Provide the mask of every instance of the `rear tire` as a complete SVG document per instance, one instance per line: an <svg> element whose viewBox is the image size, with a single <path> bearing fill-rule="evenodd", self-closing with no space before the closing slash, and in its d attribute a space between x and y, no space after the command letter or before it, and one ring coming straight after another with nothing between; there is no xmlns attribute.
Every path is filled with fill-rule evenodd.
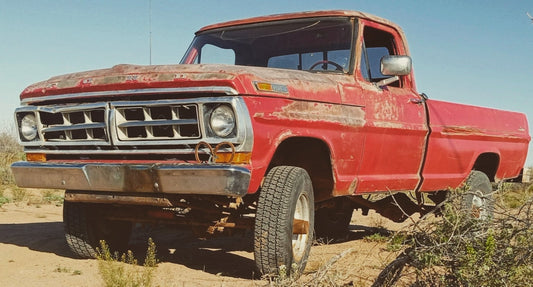
<svg viewBox="0 0 533 287"><path fill-rule="evenodd" d="M97 205L92 205L84 203L76 203L64 201L63 215L65 235L66 240L69 247L74 253L82 258L96 258L97 253L96 248L100 246L99 240L105 240L111 250L122 250L126 248L130 238L132 227L132 223L123 221L113 221L105 218L98 213L99 209Z"/></svg>
<svg viewBox="0 0 533 287"><path fill-rule="evenodd" d="M489 220L493 217L494 207L493 192L492 185L487 175L483 172L474 170L470 174L466 182L462 200L462 210L466 216L473 218L471 219Z"/></svg>
<svg viewBox="0 0 533 287"><path fill-rule="evenodd" d="M277 275L284 267L286 275L298 276L304 269L306 265L314 234L314 201L312 184L307 172L302 168L290 166L279 166L273 168L265 178L259 196L255 222L254 239L254 256L259 273Z"/></svg>

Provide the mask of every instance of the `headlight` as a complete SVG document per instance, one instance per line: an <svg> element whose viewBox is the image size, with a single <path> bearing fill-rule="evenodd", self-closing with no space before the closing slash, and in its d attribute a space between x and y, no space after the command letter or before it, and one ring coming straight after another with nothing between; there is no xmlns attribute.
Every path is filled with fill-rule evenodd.
<svg viewBox="0 0 533 287"><path fill-rule="evenodd" d="M31 141L35 139L37 136L37 124L36 120L35 115L31 114L27 114L21 119L20 126L20 133L23 139L27 141Z"/></svg>
<svg viewBox="0 0 533 287"><path fill-rule="evenodd" d="M210 118L210 124L211 128L216 135L220 137L226 137L231 134L234 130L236 124L235 121L235 116L233 110L230 106L226 105L220 105L212 111Z"/></svg>

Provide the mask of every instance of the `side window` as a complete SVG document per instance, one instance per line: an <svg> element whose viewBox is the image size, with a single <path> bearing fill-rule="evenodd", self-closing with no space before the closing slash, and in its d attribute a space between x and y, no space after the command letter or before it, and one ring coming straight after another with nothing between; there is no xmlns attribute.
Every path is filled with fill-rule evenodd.
<svg viewBox="0 0 533 287"><path fill-rule="evenodd" d="M384 75L381 72L381 59L385 56L386 56L390 55L389 50L387 48L383 47L371 47L366 49L366 51L369 63L369 73L371 76L372 80L379 80L389 77Z"/></svg>
<svg viewBox="0 0 533 287"><path fill-rule="evenodd" d="M361 73L366 80L372 82L376 82L389 77L381 74L381 59L385 56L396 54L396 48L393 35L384 31L370 27L365 27L363 37L364 41L363 46L363 50L361 56ZM402 84L398 81L390 85L399 87Z"/></svg>
<svg viewBox="0 0 533 287"><path fill-rule="evenodd" d="M231 49L225 49L209 44L205 44L202 48L196 63L226 64L235 65L235 52Z"/></svg>
<svg viewBox="0 0 533 287"><path fill-rule="evenodd" d="M365 80L370 81L370 70L367 63L367 58L366 49L364 45L363 46L363 50L361 54L360 69L360 71L362 75Z"/></svg>

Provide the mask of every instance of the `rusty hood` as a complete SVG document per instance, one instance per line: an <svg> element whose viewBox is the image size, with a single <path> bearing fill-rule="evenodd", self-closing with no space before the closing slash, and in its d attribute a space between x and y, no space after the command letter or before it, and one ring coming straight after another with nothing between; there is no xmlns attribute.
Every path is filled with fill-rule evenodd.
<svg viewBox="0 0 533 287"><path fill-rule="evenodd" d="M20 95L21 101L28 103L42 101L57 95L80 94L93 94L108 91L178 88L211 87L220 87L231 88L237 93L243 95L261 95L323 101L326 94L328 102L340 102L340 96L337 81L347 76L340 74L322 73L258 67L208 64L192 65L160 65L146 66L121 64L110 68L69 74L53 77L48 80L36 83L26 88ZM261 87L273 87L271 90Z"/></svg>

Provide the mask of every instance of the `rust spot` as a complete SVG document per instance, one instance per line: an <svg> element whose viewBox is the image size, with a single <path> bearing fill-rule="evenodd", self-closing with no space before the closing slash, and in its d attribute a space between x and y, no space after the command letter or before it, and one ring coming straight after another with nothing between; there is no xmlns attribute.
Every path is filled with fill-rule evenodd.
<svg viewBox="0 0 533 287"><path fill-rule="evenodd" d="M55 88L62 89L62 88L66 88L74 86L77 86L80 81L78 80L80 79L64 79L66 80L59 81L53 84Z"/></svg>
<svg viewBox="0 0 533 287"><path fill-rule="evenodd" d="M341 105L337 104L331 104L296 101L282 108L281 112L274 112L272 115L278 118L307 121L316 122L324 122L341 124L341 125L353 127L362 127L365 123L365 113L362 107Z"/></svg>
<svg viewBox="0 0 533 287"><path fill-rule="evenodd" d="M357 179L354 179L350 185L348 191L349 189L349 194L355 194L355 191L358 183Z"/></svg>
<svg viewBox="0 0 533 287"><path fill-rule="evenodd" d="M442 132L444 134L457 134L459 135L464 134L468 135L477 134L483 134L483 132L479 129L474 127L466 126L444 126Z"/></svg>
<svg viewBox="0 0 533 287"><path fill-rule="evenodd" d="M293 222L293 234L308 234L309 232L309 222L305 220L299 219L294 219Z"/></svg>
<svg viewBox="0 0 533 287"><path fill-rule="evenodd" d="M399 121L399 116L402 112L402 107L396 103L392 97L387 97L389 98L385 98L381 101L376 102L374 106L374 118L379 121L379 120L389 122Z"/></svg>
<svg viewBox="0 0 533 287"><path fill-rule="evenodd" d="M109 77L104 77L97 80L98 81L94 83L96 84L107 85L112 84L124 82L126 79L126 77L124 76L107 76Z"/></svg>
<svg viewBox="0 0 533 287"><path fill-rule="evenodd" d="M405 125L400 122L396 122L380 121L374 121L374 126L382 128L399 129L405 129L406 127Z"/></svg>

